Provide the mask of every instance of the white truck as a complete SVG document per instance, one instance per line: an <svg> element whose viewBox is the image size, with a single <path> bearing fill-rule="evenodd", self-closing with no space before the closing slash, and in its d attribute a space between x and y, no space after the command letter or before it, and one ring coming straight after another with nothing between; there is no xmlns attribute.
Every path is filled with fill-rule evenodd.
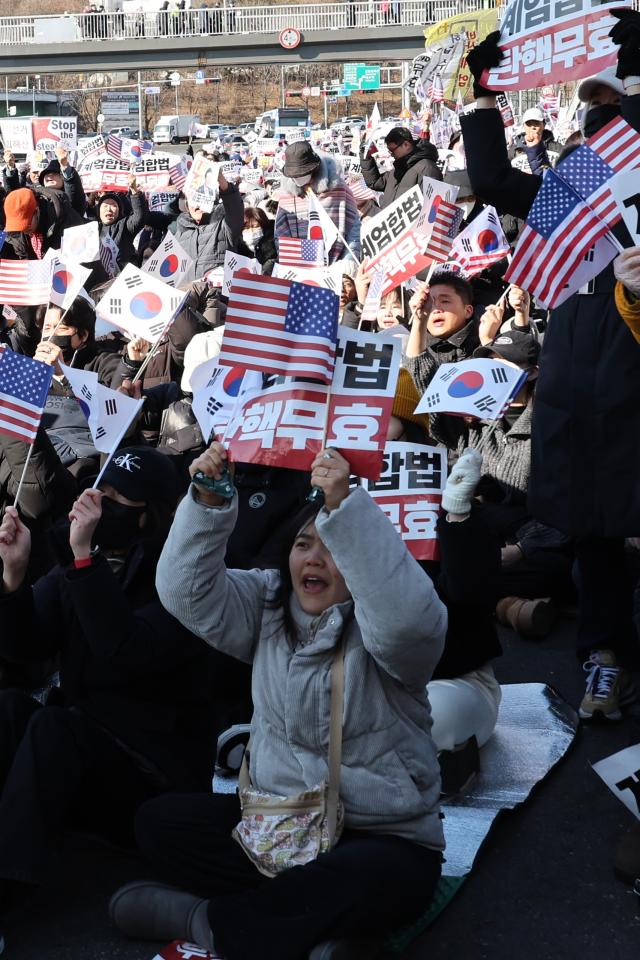
<svg viewBox="0 0 640 960"><path fill-rule="evenodd" d="M199 115L163 115L158 120L153 131L153 141L155 144L168 143L177 143L181 141L189 139L192 124L199 123Z"/></svg>

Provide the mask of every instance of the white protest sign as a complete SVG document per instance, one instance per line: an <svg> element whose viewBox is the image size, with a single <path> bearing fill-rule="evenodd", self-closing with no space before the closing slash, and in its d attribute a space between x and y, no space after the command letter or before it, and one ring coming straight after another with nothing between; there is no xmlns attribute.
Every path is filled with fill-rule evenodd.
<svg viewBox="0 0 640 960"><path fill-rule="evenodd" d="M255 142L251 144L251 150L253 154L265 156L266 155L273 155L278 147L279 140L274 138L258 138Z"/></svg>
<svg viewBox="0 0 640 960"><path fill-rule="evenodd" d="M631 6L630 0L570 0L551 0L543 5L525 0L510 0L501 22L500 47L505 55L500 65L482 74L481 81L484 86L498 91L527 89L579 80L616 64L617 47L607 34L617 21L610 14L610 10Z"/></svg>
<svg viewBox="0 0 640 960"><path fill-rule="evenodd" d="M262 181L263 173L260 169L247 166L243 166L240 172L242 180L249 184L260 184Z"/></svg>
<svg viewBox="0 0 640 960"><path fill-rule="evenodd" d="M258 260L241 255L228 250L225 252L224 267L224 272L222 288L222 296L229 297L234 273L241 269L247 270L251 273L257 275L262 273L262 267Z"/></svg>
<svg viewBox="0 0 640 960"><path fill-rule="evenodd" d="M424 200L421 188L416 185L395 201L366 222L362 227L361 238L363 255L372 261L388 247L418 219L422 213Z"/></svg>
<svg viewBox="0 0 640 960"><path fill-rule="evenodd" d="M443 489L447 478L447 449L432 446L394 441L387 441L384 450L382 472L378 480L363 480L362 485L387 516L411 553L417 560L437 560L439 556L437 537L437 526Z"/></svg>
<svg viewBox="0 0 640 960"><path fill-rule="evenodd" d="M73 151L77 145L77 117L44 117L42 118L32 118L32 130L34 149L47 153L53 154L57 145Z"/></svg>
<svg viewBox="0 0 640 960"><path fill-rule="evenodd" d="M211 212L218 197L218 171L220 165L201 153L196 156L187 176L183 191L189 202L205 212Z"/></svg>
<svg viewBox="0 0 640 960"><path fill-rule="evenodd" d="M4 148L18 154L29 154L33 149L33 140L31 118L12 118L0 120L0 131Z"/></svg>
<svg viewBox="0 0 640 960"><path fill-rule="evenodd" d="M171 164L176 159L170 155L165 154L145 157L131 166L131 172L134 173L139 187L144 193L160 190L169 186L171 175Z"/></svg>
<svg viewBox="0 0 640 960"><path fill-rule="evenodd" d="M79 171L84 189L87 193L106 190L124 192L129 191L129 180L131 173L129 164L109 156L96 156L85 161Z"/></svg>
<svg viewBox="0 0 640 960"><path fill-rule="evenodd" d="M615 200L620 213L635 245L640 245L640 170L631 170L617 174L609 180L608 186Z"/></svg>
<svg viewBox="0 0 640 960"><path fill-rule="evenodd" d="M285 140L287 144L297 142L305 139L305 133L304 129L291 129L286 132L285 136Z"/></svg>
<svg viewBox="0 0 640 960"><path fill-rule="evenodd" d="M104 138L100 135L89 138L83 138L79 139L76 150L76 163L79 168L81 163L95 156L106 155L106 148Z"/></svg>
<svg viewBox="0 0 640 960"><path fill-rule="evenodd" d="M487 420L498 420L527 378L526 371L494 359L478 359L441 364L414 412L419 413L441 413L465 415Z"/></svg>
<svg viewBox="0 0 640 960"><path fill-rule="evenodd" d="M147 196L147 202L150 211L155 211L162 210L165 206L176 198L177 193L173 191L151 191Z"/></svg>
<svg viewBox="0 0 640 960"><path fill-rule="evenodd" d="M640 819L640 744L635 744L605 759L592 765L593 769L615 795L637 819Z"/></svg>

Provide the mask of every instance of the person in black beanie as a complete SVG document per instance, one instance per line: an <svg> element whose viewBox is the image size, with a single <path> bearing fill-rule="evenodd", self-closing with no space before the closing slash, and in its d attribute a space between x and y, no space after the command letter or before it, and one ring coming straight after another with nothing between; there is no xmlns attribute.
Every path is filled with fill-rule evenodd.
<svg viewBox="0 0 640 960"><path fill-rule="evenodd" d="M164 609L155 593L154 572L177 499L177 477L170 459L152 448L140 446L120 449L107 467L100 489L85 490L71 508L61 564L30 586L26 578L31 538L16 509L8 506L0 530L0 555L3 565L0 654L12 661L35 661L58 655L60 682L43 705L19 690L0 691L0 910L15 881L32 884L56 880L56 844L63 828L83 826L123 845L131 841L134 814L142 802L165 791L209 790L215 755L216 734L237 719L226 714L229 684L233 685L235 665L203 643Z"/></svg>

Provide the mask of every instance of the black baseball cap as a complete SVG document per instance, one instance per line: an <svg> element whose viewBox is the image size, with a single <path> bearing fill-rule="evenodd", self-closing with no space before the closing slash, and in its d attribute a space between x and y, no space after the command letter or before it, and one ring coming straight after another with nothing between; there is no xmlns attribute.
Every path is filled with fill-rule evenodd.
<svg viewBox="0 0 640 960"><path fill-rule="evenodd" d="M537 365L540 349L540 343L529 333L515 329L511 329L500 334L489 343L476 349L472 355L476 358L488 358L495 354L502 359L512 362L525 369Z"/></svg>

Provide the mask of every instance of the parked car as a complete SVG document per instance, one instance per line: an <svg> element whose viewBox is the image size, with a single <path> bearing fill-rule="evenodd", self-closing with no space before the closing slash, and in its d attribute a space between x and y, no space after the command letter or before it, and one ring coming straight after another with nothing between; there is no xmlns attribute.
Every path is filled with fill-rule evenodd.
<svg viewBox="0 0 640 960"><path fill-rule="evenodd" d="M152 140L152 133L147 130L134 129L132 133L132 138L136 139L145 140Z"/></svg>
<svg viewBox="0 0 640 960"><path fill-rule="evenodd" d="M352 132L356 130L364 130L366 126L366 121L364 117L360 116L349 116L334 122L331 126L331 130L338 133L344 133L348 131Z"/></svg>
<svg viewBox="0 0 640 960"><path fill-rule="evenodd" d="M120 137L134 138L134 132L132 128L127 126L120 127L114 127L107 131L107 135L112 135Z"/></svg>
<svg viewBox="0 0 640 960"><path fill-rule="evenodd" d="M208 136L212 138L222 137L224 134L228 134L232 129L228 124L208 124Z"/></svg>

